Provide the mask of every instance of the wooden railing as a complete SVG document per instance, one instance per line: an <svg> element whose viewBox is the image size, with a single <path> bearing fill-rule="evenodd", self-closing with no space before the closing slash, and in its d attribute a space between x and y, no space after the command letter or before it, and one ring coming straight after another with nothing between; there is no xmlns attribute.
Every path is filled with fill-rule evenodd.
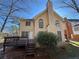
<svg viewBox="0 0 79 59"><path fill-rule="evenodd" d="M29 39L25 37L13 36L15 37L4 37L4 41L3 48L4 53L5 51L6 46L27 46L29 44L34 43L36 42L32 39Z"/></svg>

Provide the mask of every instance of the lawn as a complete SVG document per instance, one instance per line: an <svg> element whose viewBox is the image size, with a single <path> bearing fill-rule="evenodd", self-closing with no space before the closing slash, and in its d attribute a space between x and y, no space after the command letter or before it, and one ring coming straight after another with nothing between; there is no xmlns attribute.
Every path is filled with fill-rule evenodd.
<svg viewBox="0 0 79 59"><path fill-rule="evenodd" d="M70 45L66 46L66 49L59 52L56 57L58 58L56 59L79 59L79 48L73 45L74 44L68 44Z"/></svg>
<svg viewBox="0 0 79 59"><path fill-rule="evenodd" d="M74 41L70 40L70 44L74 46L79 47L79 42L78 41Z"/></svg>

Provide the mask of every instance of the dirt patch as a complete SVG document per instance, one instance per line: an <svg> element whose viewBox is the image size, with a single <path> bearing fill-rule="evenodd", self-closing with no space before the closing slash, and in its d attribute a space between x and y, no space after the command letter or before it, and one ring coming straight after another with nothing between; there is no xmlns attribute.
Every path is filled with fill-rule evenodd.
<svg viewBox="0 0 79 59"><path fill-rule="evenodd" d="M37 55L26 55L26 53L25 48L21 47L23 48L8 48L5 53L4 59L48 59L48 57L47 56Z"/></svg>

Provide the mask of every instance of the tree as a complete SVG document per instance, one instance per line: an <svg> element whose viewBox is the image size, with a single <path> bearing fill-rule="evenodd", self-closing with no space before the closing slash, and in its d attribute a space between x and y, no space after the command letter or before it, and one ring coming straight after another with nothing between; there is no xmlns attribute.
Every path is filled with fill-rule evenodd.
<svg viewBox="0 0 79 59"><path fill-rule="evenodd" d="M27 13L28 11L29 13L31 9L28 8L30 8L27 1L28 1L30 1L29 0L28 0L26 1L27 0L0 0L0 19L3 19L0 21L3 21L0 32L2 32L3 31L5 26L7 22L11 20L18 19L20 17L15 14L22 12L23 12L23 11ZM31 2L32 1L33 2L35 0L30 0ZM26 5L26 7L23 6Z"/></svg>
<svg viewBox="0 0 79 59"><path fill-rule="evenodd" d="M79 0L68 0L64 1L65 0L61 1L66 5L62 7L68 8L72 8L73 9L78 13L79 13ZM67 1L68 1L68 2L67 3Z"/></svg>

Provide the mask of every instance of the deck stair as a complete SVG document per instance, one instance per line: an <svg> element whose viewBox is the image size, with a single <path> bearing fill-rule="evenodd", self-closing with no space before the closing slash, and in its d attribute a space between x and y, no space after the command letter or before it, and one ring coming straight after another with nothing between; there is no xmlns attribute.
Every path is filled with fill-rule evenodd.
<svg viewBox="0 0 79 59"><path fill-rule="evenodd" d="M33 55L34 56L36 52L34 51L36 51L35 47L35 43L33 41L35 40L29 40L26 47L26 55Z"/></svg>

